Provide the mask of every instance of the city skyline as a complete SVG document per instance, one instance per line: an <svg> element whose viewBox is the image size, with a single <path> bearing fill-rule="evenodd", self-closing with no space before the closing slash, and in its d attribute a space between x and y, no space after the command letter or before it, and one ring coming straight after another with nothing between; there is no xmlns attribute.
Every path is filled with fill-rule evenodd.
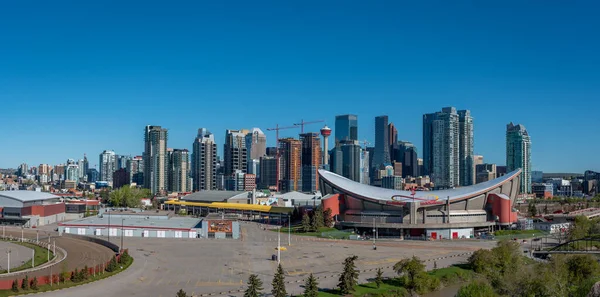
<svg viewBox="0 0 600 297"><path fill-rule="evenodd" d="M267 5L244 3L228 6L217 3L187 3L166 7L145 3L98 4L81 2L81 8L40 2L35 11L25 2L10 2L0 10L0 28L12 28L2 35L7 46L0 48L0 54L7 57L0 68L0 101L4 106L3 123L13 123L3 134L3 146L0 150L0 168L17 167L20 163L59 164L87 153L94 166L101 151L110 149L121 155L141 155L139 126L158 125L169 129L169 147L189 150L198 128L205 127L214 133L221 157L225 130L259 127L267 134L268 146L275 146L274 133L265 129L291 125L302 120L323 120L333 128L335 115L358 114L358 139L375 143L373 117L386 114L398 130L398 138L422 147L421 116L448 105L470 110L474 118L474 153L485 155L487 162L504 164L505 125L510 122L522 123L536 139L531 153L533 170L582 172L587 169L600 170L597 137L589 137L600 124L600 102L599 42L592 38L600 21L594 14L596 4L573 5L522 3L507 6L503 3L439 3L435 5L396 2L367 5L359 3L319 3L319 11L309 3L272 2ZM571 147L570 158L561 158L558 140L568 143L582 143ZM298 137L300 130L285 130L281 137ZM317 132L321 125L309 125L304 132Z"/></svg>

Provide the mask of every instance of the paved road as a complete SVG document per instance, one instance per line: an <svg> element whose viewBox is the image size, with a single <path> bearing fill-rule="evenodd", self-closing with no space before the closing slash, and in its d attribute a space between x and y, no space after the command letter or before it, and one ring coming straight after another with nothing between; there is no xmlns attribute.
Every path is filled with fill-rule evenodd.
<svg viewBox="0 0 600 297"><path fill-rule="evenodd" d="M271 260L271 255L276 253L277 233L260 229L256 224L242 224L242 240L175 239L141 238L127 238L124 243L135 259L134 264L126 271L115 277L87 285L44 294L48 296L115 296L119 295L138 296L173 296L179 289L183 289L192 296L232 291L229 295L242 295L235 292L244 288L249 274L255 273L263 280L265 288L269 288L277 263ZM292 236L292 246L287 246L287 251L281 251L281 263L286 273L286 280L293 283L287 285L289 293L296 294L301 292L300 285L310 272L319 277L320 287L334 287L337 281L336 272L341 271L343 259L349 255L358 255L357 267L365 272L361 273L361 282L373 277L375 268L391 266L400 259L416 255L427 262L428 267L432 269L435 258L439 268L466 260L468 256L464 255L480 248L491 248L496 242L486 241L471 241L426 242L418 241L378 242L378 250L373 251L371 242L318 240L299 236ZM287 245L287 235L282 234L282 245ZM385 275L393 276L391 268L385 268Z"/></svg>
<svg viewBox="0 0 600 297"><path fill-rule="evenodd" d="M19 267L31 259L33 255L33 249L20 245L4 241L0 241L0 270L5 270L8 266L8 251L10 250L11 254L10 255L11 260L10 265L11 268Z"/></svg>
<svg viewBox="0 0 600 297"><path fill-rule="evenodd" d="M61 247L67 252L67 258L60 264L55 267L43 269L35 272L29 273L30 277L37 276L49 276L51 272L55 274L60 272L64 267L70 271L76 268L81 268L86 265L90 267L97 263L98 264L109 260L114 255L113 251L103 246L93 243L77 239L57 236L57 233L46 230L24 229L23 234L24 238L35 239L42 241L46 241L55 242L56 246ZM20 238L21 236L21 228L11 228L7 227L3 232L8 236L9 235ZM0 275L0 279L3 279L2 275Z"/></svg>

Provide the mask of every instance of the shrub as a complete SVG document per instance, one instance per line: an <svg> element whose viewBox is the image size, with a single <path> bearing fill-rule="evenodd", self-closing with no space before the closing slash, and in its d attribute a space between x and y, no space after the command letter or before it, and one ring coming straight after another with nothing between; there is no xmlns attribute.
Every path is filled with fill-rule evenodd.
<svg viewBox="0 0 600 297"><path fill-rule="evenodd" d="M16 279L15 279L12 284L12 286L11 290L14 292L18 292L19 290L18 280Z"/></svg>
<svg viewBox="0 0 600 297"><path fill-rule="evenodd" d="M31 289L36 290L38 290L38 282L37 277L34 277L31 283Z"/></svg>

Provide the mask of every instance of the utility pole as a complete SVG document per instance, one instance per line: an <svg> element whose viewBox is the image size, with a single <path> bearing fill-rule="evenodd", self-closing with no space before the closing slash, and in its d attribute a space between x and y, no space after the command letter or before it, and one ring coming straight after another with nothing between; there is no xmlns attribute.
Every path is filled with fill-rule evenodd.
<svg viewBox="0 0 600 297"><path fill-rule="evenodd" d="M7 252L8 260L7 272L10 273L10 257L11 251L10 248Z"/></svg>
<svg viewBox="0 0 600 297"><path fill-rule="evenodd" d="M39 242L39 230L37 230L36 233L36 242L40 243Z"/></svg>
<svg viewBox="0 0 600 297"><path fill-rule="evenodd" d="M47 246L47 260L49 263L50 259L50 243L48 243Z"/></svg>
<svg viewBox="0 0 600 297"><path fill-rule="evenodd" d="M288 246L291 246L291 217L289 213L288 214Z"/></svg>
<svg viewBox="0 0 600 297"><path fill-rule="evenodd" d="M32 249L32 268L36 267L35 266L35 249Z"/></svg>
<svg viewBox="0 0 600 297"><path fill-rule="evenodd" d="M22 225L22 231L21 242L24 242L24 228Z"/></svg>

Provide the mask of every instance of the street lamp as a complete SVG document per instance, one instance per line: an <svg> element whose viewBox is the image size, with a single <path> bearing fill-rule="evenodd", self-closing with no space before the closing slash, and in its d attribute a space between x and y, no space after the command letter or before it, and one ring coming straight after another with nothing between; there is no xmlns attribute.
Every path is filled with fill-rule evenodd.
<svg viewBox="0 0 600 297"><path fill-rule="evenodd" d="M290 215L288 212L288 246L291 246L291 224Z"/></svg>
<svg viewBox="0 0 600 297"><path fill-rule="evenodd" d="M375 218L373 218L373 235L372 233L373 239L373 249L376 250L376 231Z"/></svg>
<svg viewBox="0 0 600 297"><path fill-rule="evenodd" d="M124 224L124 218L122 218L121 234L121 252L123 249L123 240Z"/></svg>
<svg viewBox="0 0 600 297"><path fill-rule="evenodd" d="M281 225L278 229L278 249L277 247L278 252L277 259L279 265L280 263L280 254L281 248L280 241L280 237Z"/></svg>
<svg viewBox="0 0 600 297"><path fill-rule="evenodd" d="M10 248L7 252L8 260L7 272L10 273L10 258L11 250Z"/></svg>
<svg viewBox="0 0 600 297"><path fill-rule="evenodd" d="M110 211L108 211L108 240L110 243L110 236L111 230L110 226L111 228L110 217L111 219Z"/></svg>

